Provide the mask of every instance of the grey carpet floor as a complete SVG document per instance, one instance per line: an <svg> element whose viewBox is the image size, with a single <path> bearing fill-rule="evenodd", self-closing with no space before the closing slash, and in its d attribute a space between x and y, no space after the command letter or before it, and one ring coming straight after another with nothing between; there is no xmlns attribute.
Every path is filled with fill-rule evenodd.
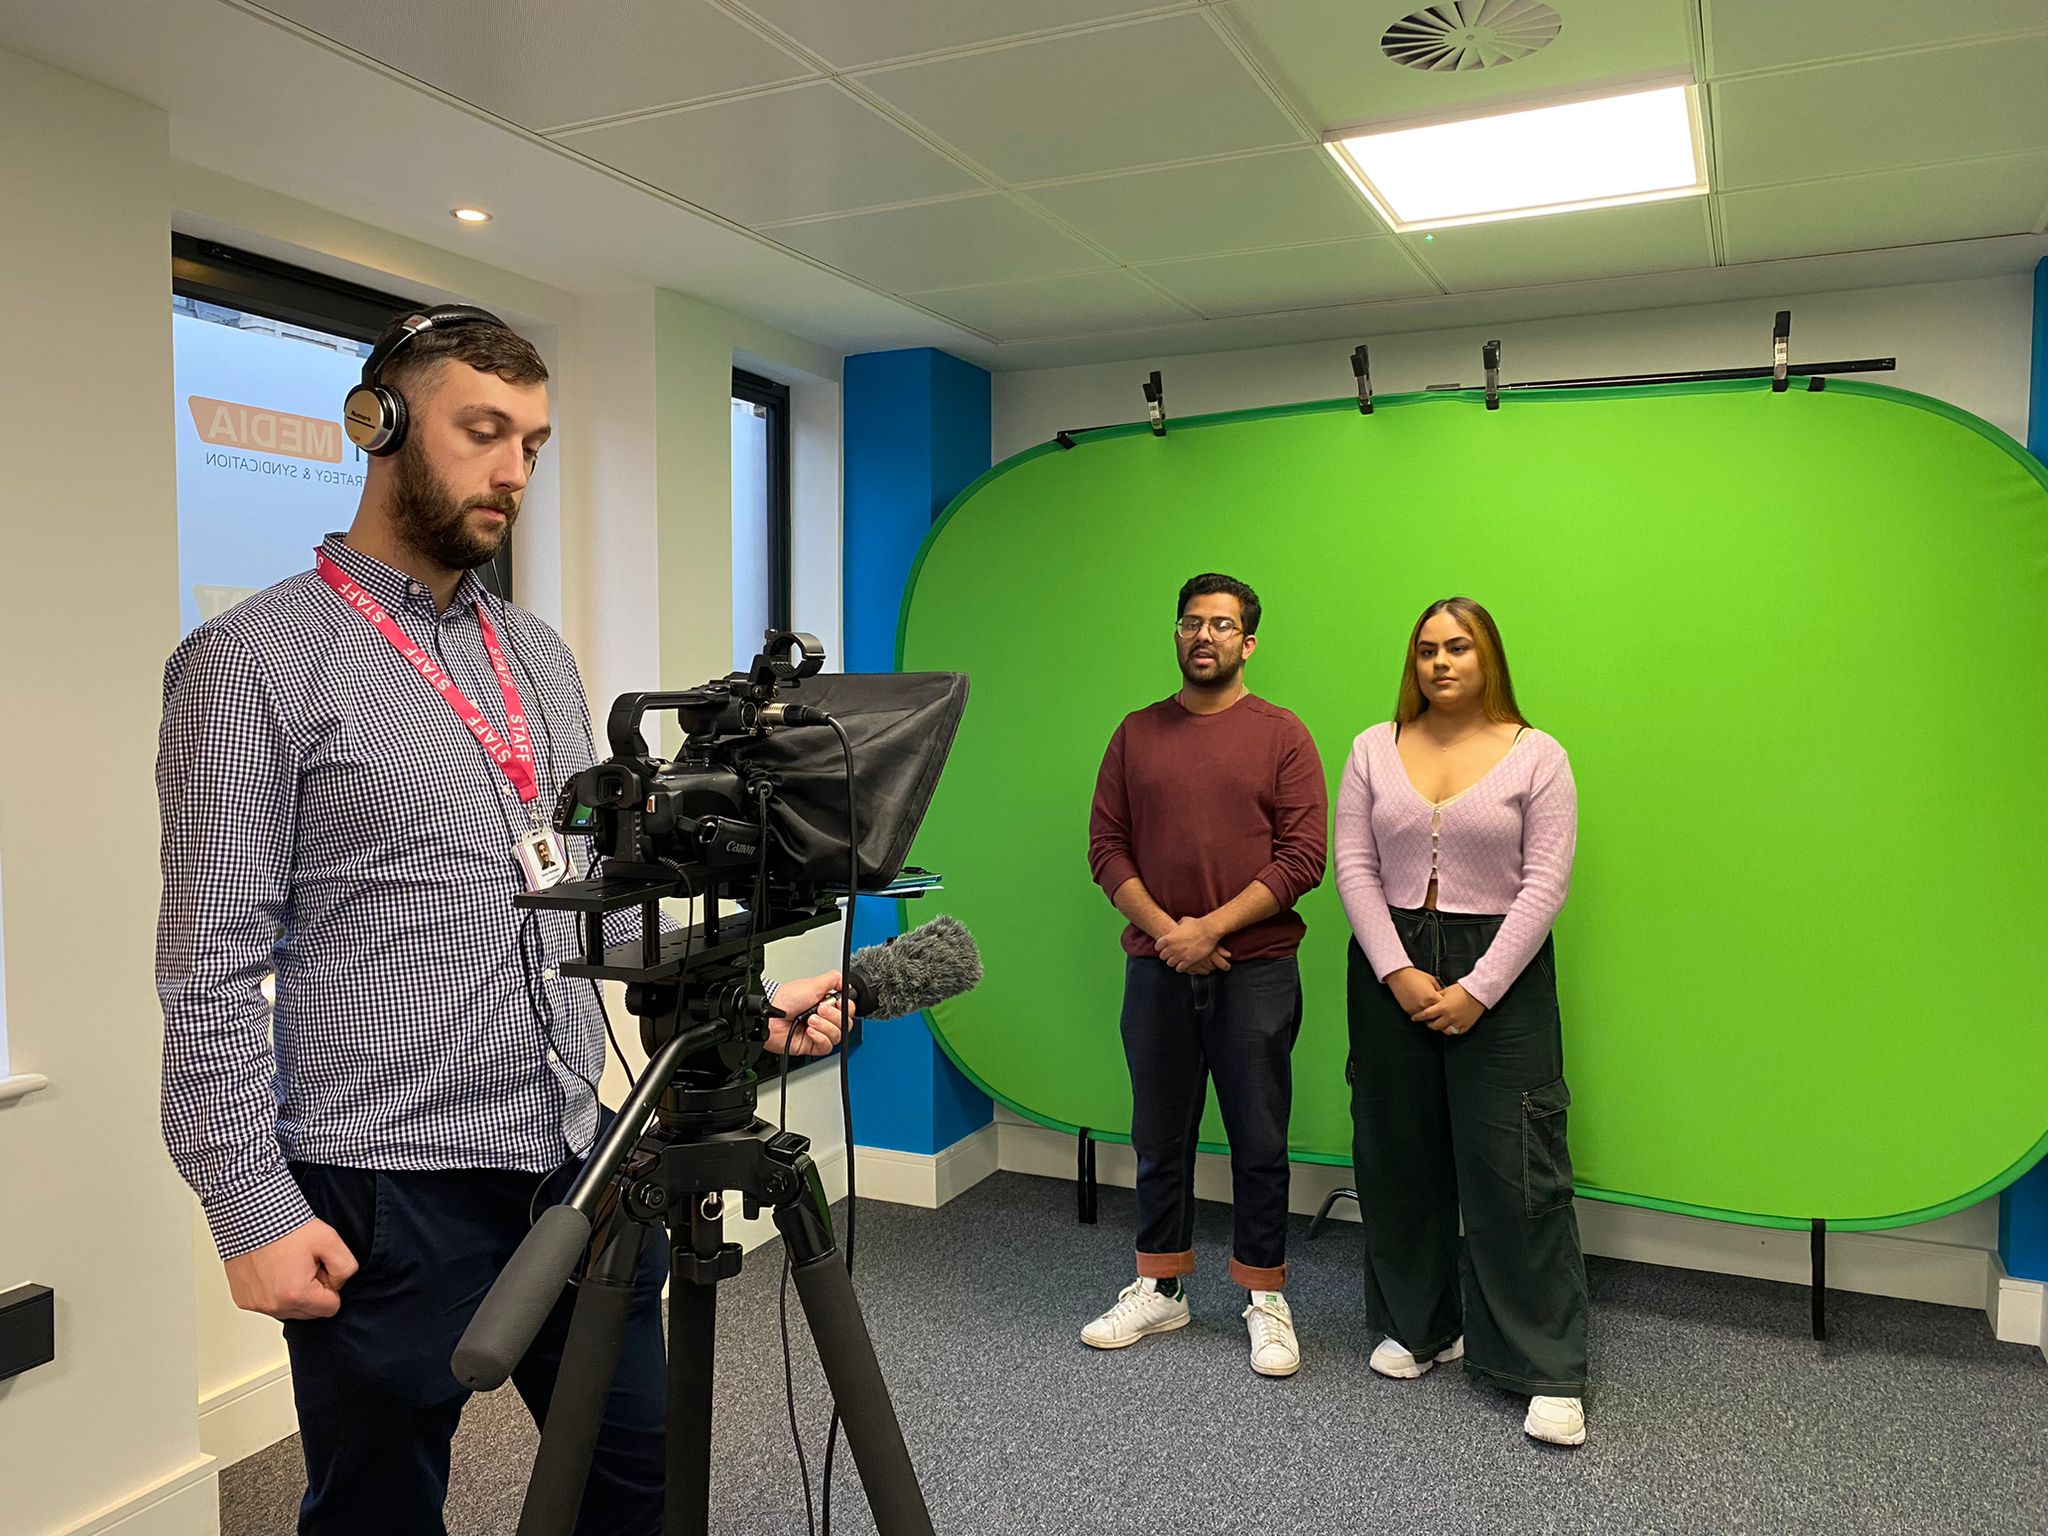
<svg viewBox="0 0 2048 1536"><path fill-rule="evenodd" d="M1359 1314L1358 1228L1340 1222L1311 1244L1296 1220L1289 1291L1305 1359L1296 1378L1268 1381L1249 1372L1240 1294L1225 1277L1230 1210L1201 1207L1190 1327L1108 1355L1081 1345L1076 1330L1128 1280L1133 1209L1129 1191L1103 1189L1099 1226L1076 1225L1070 1185L1005 1173L935 1211L861 1202L855 1280L939 1532L952 1536L1122 1536L1126 1533L1538 1533L2040 1533L2048 1530L2048 1363L2037 1348L1996 1343L1981 1312L1831 1292L1829 1341L1813 1342L1802 1287L1590 1259L1595 1384L1588 1445L1575 1451L1539 1446L1519 1432L1523 1403L1442 1368L1418 1382L1385 1382L1364 1366L1374 1340ZM743 1275L721 1287L713 1530L738 1536L804 1531L804 1511L786 1413L776 1308L780 1245L748 1255ZM455 1444L448 1524L456 1536L513 1533L536 1434L511 1389L472 1400ZM304 1476L294 1437L222 1474L223 1536L287 1536ZM816 1481L828 1400L792 1294L799 1409ZM832 1526L849 1534L875 1530L842 1445Z"/></svg>

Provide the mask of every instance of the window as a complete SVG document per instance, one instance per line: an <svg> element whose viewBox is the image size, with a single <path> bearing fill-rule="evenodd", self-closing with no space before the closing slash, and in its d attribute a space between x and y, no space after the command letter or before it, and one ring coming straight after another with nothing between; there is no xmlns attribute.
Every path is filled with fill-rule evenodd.
<svg viewBox="0 0 2048 1536"><path fill-rule="evenodd" d="M189 236L173 235L173 317L181 617L187 631L284 577L310 569L313 549L326 533L348 528L361 494L368 459L343 434L339 418L343 397L360 379L363 360L391 315L416 303ZM511 591L509 549L484 573L502 593Z"/></svg>
<svg viewBox="0 0 2048 1536"><path fill-rule="evenodd" d="M785 385L735 369L731 399L733 650L735 671L746 668L760 649L764 631L789 629L791 621L791 537L789 391Z"/></svg>

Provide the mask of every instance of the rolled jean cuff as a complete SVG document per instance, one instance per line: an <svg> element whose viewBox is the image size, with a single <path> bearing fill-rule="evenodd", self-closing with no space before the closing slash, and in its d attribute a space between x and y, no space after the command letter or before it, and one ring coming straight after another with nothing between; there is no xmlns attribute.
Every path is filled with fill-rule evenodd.
<svg viewBox="0 0 2048 1536"><path fill-rule="evenodd" d="M1173 1253L1150 1253L1140 1250L1137 1254L1137 1273L1142 1278L1167 1279L1192 1274L1195 1270L1194 1252L1190 1250Z"/></svg>
<svg viewBox="0 0 2048 1536"><path fill-rule="evenodd" d="M1257 1267L1248 1265L1233 1256L1229 1265L1229 1275L1234 1282L1248 1291L1279 1291L1285 1288L1287 1269L1285 1263L1271 1267Z"/></svg>

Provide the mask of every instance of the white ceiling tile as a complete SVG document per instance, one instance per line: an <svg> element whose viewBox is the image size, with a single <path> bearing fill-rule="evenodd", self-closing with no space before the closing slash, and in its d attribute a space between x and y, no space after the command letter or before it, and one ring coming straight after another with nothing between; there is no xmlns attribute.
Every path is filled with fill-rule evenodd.
<svg viewBox="0 0 2048 1536"><path fill-rule="evenodd" d="M983 183L835 84L822 82L570 134L560 140L569 147L740 223L759 224L970 191Z"/></svg>
<svg viewBox="0 0 2048 1536"><path fill-rule="evenodd" d="M1384 225L1338 175L1324 150L1317 148L1187 165L1034 188L1026 194L1128 264L1286 244L1301 244L1384 232Z"/></svg>
<svg viewBox="0 0 2048 1536"><path fill-rule="evenodd" d="M2037 37L1885 57L1718 83L1712 87L1720 191L2048 148L2048 33Z"/></svg>
<svg viewBox="0 0 2048 1536"><path fill-rule="evenodd" d="M859 83L1002 179L1021 181L1065 177L1301 142L1300 133L1200 15L1178 16L862 75Z"/></svg>
<svg viewBox="0 0 2048 1536"><path fill-rule="evenodd" d="M1438 291L1390 238L1369 238L1290 248L1247 252L1153 265L1144 268L1146 275L1205 315L1219 317L1423 296Z"/></svg>
<svg viewBox="0 0 2048 1536"><path fill-rule="evenodd" d="M1543 217L1441 229L1429 235L1399 235L1452 292L1531 286L1714 266L1705 196L1672 201L1556 214Z"/></svg>
<svg viewBox="0 0 2048 1536"><path fill-rule="evenodd" d="M1714 77L1904 48L1944 44L2013 32L2048 28L2048 8L2039 0L1955 0L1951 3L1932 3L1928 0L1856 0L1855 5L1790 3L1785 0L1707 0L1703 8L1710 69Z"/></svg>
<svg viewBox="0 0 2048 1536"><path fill-rule="evenodd" d="M1190 320L1190 313L1121 271L1108 271L908 296L920 305L1001 340L1009 340L1123 330Z"/></svg>
<svg viewBox="0 0 2048 1536"><path fill-rule="evenodd" d="M1394 63L1382 50L1381 38L1391 24L1413 12L1450 10L1448 0L1361 4L1356 0L1237 0L1225 10L1268 55L1326 130L1421 114L1452 112L1644 74L1689 74L1693 64L1687 0L1552 0L1563 25L1552 41L1523 59L1468 71L1435 72ZM1465 0L1467 11L1478 11L1474 0Z"/></svg>
<svg viewBox="0 0 2048 1536"><path fill-rule="evenodd" d="M781 227L768 231L773 239L876 286L898 293L980 285L1108 267L1113 264L1049 223L1001 195L992 194Z"/></svg>
<svg viewBox="0 0 2048 1536"><path fill-rule="evenodd" d="M573 5L554 0L461 0L421 5L400 0L266 0L267 8L361 54L525 127L541 129L809 77L811 69L705 0L607 0L603 5Z"/></svg>
<svg viewBox="0 0 2048 1536"><path fill-rule="evenodd" d="M929 0L742 0L745 8L839 69L992 42L1163 9L1175 4L1190 9L1196 0L946 0L936 4Z"/></svg>
<svg viewBox="0 0 2048 1536"><path fill-rule="evenodd" d="M2021 233L2033 230L2048 207L2048 151L2033 154L1917 168L1725 194L1720 199L1725 251L1730 262L1756 261Z"/></svg>

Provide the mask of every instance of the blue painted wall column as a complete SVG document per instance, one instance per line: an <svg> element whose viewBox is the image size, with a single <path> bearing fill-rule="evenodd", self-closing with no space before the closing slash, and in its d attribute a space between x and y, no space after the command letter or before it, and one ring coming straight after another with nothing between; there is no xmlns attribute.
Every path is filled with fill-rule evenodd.
<svg viewBox="0 0 2048 1536"><path fill-rule="evenodd" d="M2044 1160L2006 1190L2001 1198L1999 1234L2000 1256L2008 1275L2048 1282L2048 1160ZM2036 457L2048 464L2048 259L2042 260L2035 271L2030 397L2027 446Z"/></svg>
<svg viewBox="0 0 2048 1536"><path fill-rule="evenodd" d="M957 494L990 466L991 384L989 373L932 348L849 356L843 367L843 508L845 669L850 672L893 672L900 610L912 564L935 518ZM923 1014L899 1020L869 1022L848 1061L856 1145L930 1155L938 1153L991 1121L991 1104L937 1047ZM856 908L855 946L877 943L900 930L895 902L865 900ZM923 921L912 903L911 922Z"/></svg>

